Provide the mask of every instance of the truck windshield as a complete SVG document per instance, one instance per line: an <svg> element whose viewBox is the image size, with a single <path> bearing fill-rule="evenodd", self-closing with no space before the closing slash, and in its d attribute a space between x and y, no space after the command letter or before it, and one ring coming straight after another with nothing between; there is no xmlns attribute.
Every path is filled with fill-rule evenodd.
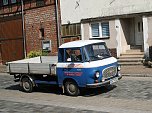
<svg viewBox="0 0 152 113"><path fill-rule="evenodd" d="M88 58L89 61L94 61L103 59L111 57L110 53L109 53L108 49L105 44L106 43L99 43L97 44L93 44L85 46L86 54Z"/></svg>

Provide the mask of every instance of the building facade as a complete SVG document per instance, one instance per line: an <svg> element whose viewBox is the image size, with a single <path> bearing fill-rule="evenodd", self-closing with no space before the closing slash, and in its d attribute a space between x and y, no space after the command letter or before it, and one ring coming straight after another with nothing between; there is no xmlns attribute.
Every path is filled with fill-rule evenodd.
<svg viewBox="0 0 152 113"><path fill-rule="evenodd" d="M21 59L26 57L27 54L31 51L44 51L48 52L48 54L52 55L56 55L57 53L57 49L60 41L58 40L59 38L58 25L59 27L58 20L60 23L60 13L59 4L58 0L1 0L0 5L0 51L1 49L0 55L1 63L5 64L4 63L9 61Z"/></svg>
<svg viewBox="0 0 152 113"><path fill-rule="evenodd" d="M135 1L129 0L95 0L97 1L89 0L61 0L61 18L62 24L66 25L70 24L77 23L81 24L81 36L80 36L82 40L90 40L94 39L103 40L107 43L107 45L110 49L113 55L113 56L118 57L123 53L135 47L139 47L145 54L147 56L149 56L149 46L152 46L152 39L151 35L152 31L151 25L152 17L152 2L149 0L140 0L142 1L134 0Z"/></svg>

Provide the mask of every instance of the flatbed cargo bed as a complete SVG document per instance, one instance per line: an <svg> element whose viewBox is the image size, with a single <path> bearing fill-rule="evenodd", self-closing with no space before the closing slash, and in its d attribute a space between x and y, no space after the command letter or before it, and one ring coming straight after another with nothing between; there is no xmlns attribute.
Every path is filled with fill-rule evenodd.
<svg viewBox="0 0 152 113"><path fill-rule="evenodd" d="M45 74L49 75L47 74L55 75L56 73L56 65L58 58L57 56L38 56L40 57L36 57L27 59L20 60L9 62L7 64L7 72L11 74L18 74L16 73L21 74Z"/></svg>

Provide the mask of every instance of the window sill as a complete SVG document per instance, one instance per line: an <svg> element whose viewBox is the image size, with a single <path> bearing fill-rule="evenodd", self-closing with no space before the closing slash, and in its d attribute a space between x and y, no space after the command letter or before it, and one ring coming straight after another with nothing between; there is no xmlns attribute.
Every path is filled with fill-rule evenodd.
<svg viewBox="0 0 152 113"><path fill-rule="evenodd" d="M109 36L107 37L91 37L88 39L92 40L97 39L98 40L109 39L111 37Z"/></svg>

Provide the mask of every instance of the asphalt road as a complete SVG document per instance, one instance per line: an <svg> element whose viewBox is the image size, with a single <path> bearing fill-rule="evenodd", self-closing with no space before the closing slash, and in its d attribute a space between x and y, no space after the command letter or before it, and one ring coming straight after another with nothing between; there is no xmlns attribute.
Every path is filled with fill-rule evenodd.
<svg viewBox="0 0 152 113"><path fill-rule="evenodd" d="M25 93L21 91L19 85L13 81L13 76L11 76L4 74L0 74L0 112L5 113L60 113L152 113L152 78L150 77L123 77L122 79L112 86L108 87L103 87L95 89L87 89L81 96L75 97L71 97L64 95L61 93L59 88L55 86L42 86L34 92L32 93Z"/></svg>

